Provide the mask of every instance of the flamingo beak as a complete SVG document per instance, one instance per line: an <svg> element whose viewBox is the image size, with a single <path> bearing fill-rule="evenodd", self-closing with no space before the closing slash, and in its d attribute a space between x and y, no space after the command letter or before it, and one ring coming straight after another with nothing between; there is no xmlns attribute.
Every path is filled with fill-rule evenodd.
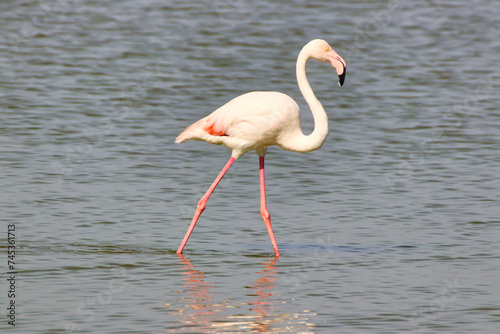
<svg viewBox="0 0 500 334"><path fill-rule="evenodd" d="M337 73L339 77L339 85L341 86L343 85L345 81L346 71L346 62L334 51L332 50L327 53L328 59L333 67L335 68Z"/></svg>
<svg viewBox="0 0 500 334"><path fill-rule="evenodd" d="M345 79L346 74L346 70L345 66L343 72L340 76L339 74L339 85L342 86L343 86Z"/></svg>

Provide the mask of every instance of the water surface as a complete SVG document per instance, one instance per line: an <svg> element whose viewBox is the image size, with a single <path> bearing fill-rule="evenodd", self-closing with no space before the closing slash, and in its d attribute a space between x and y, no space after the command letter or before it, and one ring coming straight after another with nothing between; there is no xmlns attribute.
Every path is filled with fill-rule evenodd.
<svg viewBox="0 0 500 334"><path fill-rule="evenodd" d="M15 224L17 248L17 317L14 329L2 315L0 330L10 333L228 333L239 332L302 333L498 333L500 317L500 241L499 76L498 70L500 5L494 1L386 1L314 2L296 1L256 2L60 1L0 3L3 42L0 46L1 147L2 262L7 260L7 224ZM345 87L338 87L335 72L326 64L312 62L307 66L310 82L330 117L330 135L320 150L305 155L270 147L266 161L268 205L282 256L276 260L259 213L258 157L251 152L235 163L210 200L182 256L175 254L199 199L229 158L227 149L199 142L173 143L179 132L232 98L251 90L274 90L290 94L302 107L304 132L313 131L312 118L295 82L295 59L301 47L313 38L324 38L349 62ZM7 284L1 284L2 309L8 305Z"/></svg>

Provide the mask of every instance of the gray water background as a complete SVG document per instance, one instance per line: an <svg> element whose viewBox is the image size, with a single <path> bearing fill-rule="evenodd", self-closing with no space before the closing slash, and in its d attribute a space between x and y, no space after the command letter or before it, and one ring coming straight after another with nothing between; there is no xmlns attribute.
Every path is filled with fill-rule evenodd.
<svg viewBox="0 0 500 334"><path fill-rule="evenodd" d="M500 203L499 199L500 97L500 3L496 1L249 1L106 1L44 0L0 2L0 118L1 253L0 330L4 333L223 333L242 332L295 333L500 333ZM312 38L325 38L348 63L346 84L338 88L336 75L329 65L311 61L308 65L309 81L330 117L330 133L322 149L304 155L269 147L266 163L268 204L282 257L275 259L259 210L258 157L252 152L237 161L215 191L181 258L175 254L199 199L231 155L225 148L200 142L173 143L180 131L234 97L254 89L286 92L301 105L305 133L313 130L312 118L295 81L295 61L300 48ZM16 224L17 315L15 328L7 324L7 224Z"/></svg>

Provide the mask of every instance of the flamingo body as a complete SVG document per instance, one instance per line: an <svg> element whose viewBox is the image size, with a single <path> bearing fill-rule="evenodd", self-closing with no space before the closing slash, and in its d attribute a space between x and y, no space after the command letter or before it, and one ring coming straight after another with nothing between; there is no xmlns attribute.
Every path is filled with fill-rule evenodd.
<svg viewBox="0 0 500 334"><path fill-rule="evenodd" d="M292 98L285 94L277 92L257 91L244 94L233 99L204 118L190 126L177 137L176 143L180 143L186 140L201 140L212 144L223 145L232 150L235 159L252 150L259 152L265 151L267 146L276 145L286 148L287 138L300 131L300 114L298 105Z"/></svg>
<svg viewBox="0 0 500 334"><path fill-rule="evenodd" d="M194 216L186 234L178 249L177 253L181 254L199 217L204 210L209 197L222 178L235 160L250 151L255 150L259 156L261 196L261 215L266 225L276 256L280 255L271 225L270 217L267 207L265 195L264 158L268 146L277 145L287 150L306 153L320 148L328 135L328 119L324 109L315 96L306 78L305 69L307 61L312 58L322 62L329 62L336 70L339 77L339 84L342 85L345 77L346 63L324 40L316 39L305 45L299 54L296 66L297 81L300 89L313 114L315 126L314 131L308 135L304 135L301 129L300 111L296 102L286 94L275 92L259 91L247 93L235 98L184 130L176 139L176 143L181 143L187 140L199 140L218 145L223 145L232 150L231 157L219 175L199 202Z"/></svg>

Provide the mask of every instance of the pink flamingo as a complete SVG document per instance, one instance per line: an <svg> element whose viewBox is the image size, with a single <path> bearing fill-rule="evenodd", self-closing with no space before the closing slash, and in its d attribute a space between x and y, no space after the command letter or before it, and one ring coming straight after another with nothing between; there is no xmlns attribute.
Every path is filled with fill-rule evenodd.
<svg viewBox="0 0 500 334"><path fill-rule="evenodd" d="M233 99L209 115L188 127L176 139L176 143L181 143L187 140L201 140L218 145L222 144L233 151L228 162L198 203L194 216L182 242L176 253L181 254L211 194L235 160L250 151L255 150L259 157L260 177L261 215L267 228L276 257L280 257L266 204L265 189L264 158L267 146L277 145L286 150L304 153L319 149L328 135L328 119L324 109L315 96L306 78L306 63L311 58L324 62L329 62L335 68L339 78L339 85L343 86L346 70L346 62L323 40L317 39L311 41L304 46L298 56L296 67L296 75L299 88L312 112L315 126L313 132L309 135L304 135L301 129L300 112L297 103L291 98L283 93L259 91L247 93Z"/></svg>

